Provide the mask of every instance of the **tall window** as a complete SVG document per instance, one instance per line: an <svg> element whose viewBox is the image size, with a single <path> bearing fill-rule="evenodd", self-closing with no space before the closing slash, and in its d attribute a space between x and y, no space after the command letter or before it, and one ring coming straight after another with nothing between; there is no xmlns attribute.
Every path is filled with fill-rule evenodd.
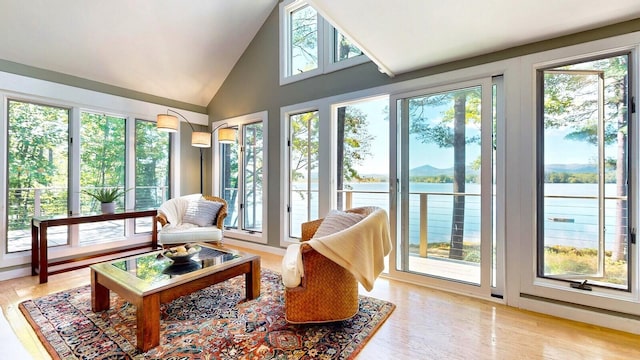
<svg viewBox="0 0 640 360"><path fill-rule="evenodd" d="M30 221L33 216L66 215L68 211L68 184L69 162L68 154L69 124L69 109L12 100L8 100L8 138L7 147L8 158L7 167L9 180L7 198L7 252L15 252L31 249ZM49 246L62 245L67 244L67 226L53 227L48 236Z"/></svg>
<svg viewBox="0 0 640 360"><path fill-rule="evenodd" d="M389 140L388 97L364 100L337 108L337 154L336 158L337 182L337 207L341 209L347 209L360 206L378 206L389 212Z"/></svg>
<svg viewBox="0 0 640 360"><path fill-rule="evenodd" d="M301 223L318 218L318 161L319 139L319 122L318 111L310 111L289 116L288 146L289 190L288 196L289 236L294 237L301 237Z"/></svg>
<svg viewBox="0 0 640 360"><path fill-rule="evenodd" d="M262 201L263 189L262 185L263 173L263 144L262 123L245 125L243 133L243 153L244 173L243 190L244 229L251 231L261 231L262 227Z"/></svg>
<svg viewBox="0 0 640 360"><path fill-rule="evenodd" d="M82 112L80 122L80 156L81 160L80 167L80 213L84 214L100 212L100 202L82 191L93 192L108 188L125 189L125 133L126 119L122 117L88 112ZM84 224L79 225L80 233L80 244L85 245L117 239L122 239L124 235L124 220ZM124 198L120 197L116 202L116 209L124 209Z"/></svg>
<svg viewBox="0 0 640 360"><path fill-rule="evenodd" d="M117 201L117 210L123 210L129 206L134 206L138 209L156 208L163 200L168 198L169 156L169 136L165 133L159 133L152 122L137 120L134 127L128 122L126 117L69 108L63 108L10 99L7 103L8 136L7 147L8 160L6 169L8 173L6 247L7 252L27 251L31 249L30 219L35 216L100 213L100 205L95 199L85 193L107 188L132 189ZM107 244L128 239L135 233L150 232L152 227L149 220L142 219L135 222L135 232L131 221L120 220L70 226L61 226L50 229L48 236L48 246L68 245L69 249L77 247L92 246L90 250L112 246ZM127 140L135 137L135 146L127 146ZM136 177L129 179L126 175L134 173L134 164ZM126 159L136 159L130 162Z"/></svg>
<svg viewBox="0 0 640 360"><path fill-rule="evenodd" d="M220 196L228 202L227 216L224 223L226 231L225 236L260 242L266 242L266 237L262 236L266 231L266 214L264 205L266 205L266 194L263 190L267 186L266 161L264 154L266 143L266 129L267 113L264 112L226 120L230 124L238 130L237 143L230 144L224 143L218 143L219 162L216 167L216 177L214 181L218 187Z"/></svg>
<svg viewBox="0 0 640 360"><path fill-rule="evenodd" d="M170 197L169 184L169 158L170 150L169 133L157 131L155 123L150 121L136 119L135 128L135 152L136 156L135 173L135 208L140 210L144 209L157 208ZM136 233L141 232L150 231L152 225L148 219L135 219L136 227Z"/></svg>
<svg viewBox="0 0 640 360"><path fill-rule="evenodd" d="M541 70L538 74L540 110L538 125L539 138L538 151L538 233L537 276L546 278L629 291L630 211L628 204L629 158L629 55L624 54L600 59L573 63Z"/></svg>
<svg viewBox="0 0 640 360"><path fill-rule="evenodd" d="M318 12L304 1L289 0L280 3L280 83L285 84L362 63L369 60L356 45L333 27L317 13Z"/></svg>

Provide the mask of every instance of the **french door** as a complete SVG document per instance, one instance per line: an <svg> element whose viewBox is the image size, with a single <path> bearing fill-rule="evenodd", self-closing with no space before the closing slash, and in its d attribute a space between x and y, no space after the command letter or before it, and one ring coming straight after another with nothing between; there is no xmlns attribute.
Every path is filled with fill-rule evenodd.
<svg viewBox="0 0 640 360"><path fill-rule="evenodd" d="M495 81L488 78L444 87L396 95L392 100L392 113L396 114L396 126L392 126L392 151L396 150L395 158L396 178L392 180L392 202L396 211L391 215L396 241L395 270L426 281L484 296L501 292L501 282L495 277L497 265L495 254L498 248L494 233L495 188L496 184L495 166L496 132L500 108L494 100L501 89L501 79Z"/></svg>

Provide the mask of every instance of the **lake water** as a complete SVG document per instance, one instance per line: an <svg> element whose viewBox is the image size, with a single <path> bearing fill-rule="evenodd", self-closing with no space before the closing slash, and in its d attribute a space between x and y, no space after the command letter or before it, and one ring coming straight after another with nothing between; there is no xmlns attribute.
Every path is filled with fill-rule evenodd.
<svg viewBox="0 0 640 360"><path fill-rule="evenodd" d="M598 204L596 199L586 199L570 198L570 196L595 196L597 192L597 184L547 184L545 188L546 195L569 196L560 198L545 198L545 245L562 245L580 248L598 248ZM454 185L450 183L441 184L423 183L410 183L409 234L411 244L418 244L420 227L420 195L415 193L427 193L427 232L429 242L449 242L452 218L452 204L453 198L450 194ZM389 194L356 193L360 191L388 191L388 183L350 183L351 188L354 192L352 207L374 205L389 210ZM465 201L464 242L479 242L480 234L480 196L468 195ZM608 248L614 243L616 222L616 200L605 200L605 243ZM479 194L480 185L467 183L466 194ZM605 184L606 196L615 196L615 184Z"/></svg>

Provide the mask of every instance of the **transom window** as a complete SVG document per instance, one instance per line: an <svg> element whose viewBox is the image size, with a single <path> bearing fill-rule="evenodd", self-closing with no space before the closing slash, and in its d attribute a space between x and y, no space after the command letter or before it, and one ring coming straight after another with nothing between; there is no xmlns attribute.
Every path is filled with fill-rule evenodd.
<svg viewBox="0 0 640 360"><path fill-rule="evenodd" d="M320 16L316 10L304 1L289 0L280 3L280 81L281 85L366 62L368 59L357 46Z"/></svg>

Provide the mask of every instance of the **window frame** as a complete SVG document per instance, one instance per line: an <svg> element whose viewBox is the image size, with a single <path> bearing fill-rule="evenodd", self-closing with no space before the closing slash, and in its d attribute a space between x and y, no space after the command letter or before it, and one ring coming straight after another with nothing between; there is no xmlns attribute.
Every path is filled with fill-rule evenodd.
<svg viewBox="0 0 640 360"><path fill-rule="evenodd" d="M291 74L290 63L291 50L290 18L291 13L306 6L311 6L306 0L286 0L279 4L279 68L280 86L284 85L353 66L370 61L364 52L360 55L340 61L334 61L336 35L336 31L341 31L334 27L316 11L318 20L317 24L318 40L317 46L318 52L318 68L298 74ZM347 37L353 43L360 48L356 43ZM341 34L346 37L344 33Z"/></svg>
<svg viewBox="0 0 640 360"><path fill-rule="evenodd" d="M595 319L585 317L584 313L561 304L576 304L615 312L639 315L640 309L636 306L640 297L640 274L637 269L640 256L637 244L631 243L628 261L632 264L629 273L634 277L629 281L630 293L604 287L593 287L591 291L573 289L564 281L538 276L536 265L537 244L537 192L533 191L530 198L523 198L524 207L521 216L521 232L529 234L523 244L528 243L519 251L520 266L532 271L521 273L518 304L526 309L553 314L560 314L564 317L597 324L606 324L607 320L603 318ZM540 141L536 135L532 137L531 133L536 134L537 118L539 112L537 78L540 70L571 63L576 63L629 52L630 71L629 78L634 80L638 78L637 70L640 49L637 35L626 35L529 55L521 58L522 73L520 86L523 100L521 113L526 115L526 125L520 135L520 144L530 151L531 157L518 166L524 168L535 169L538 163ZM638 169L636 162L640 153L637 140L640 136L638 126L630 128L629 155L636 160L629 162L629 182L628 205L632 215L629 219L631 228L636 228L638 220L637 214L638 203L637 190L640 185L638 177L630 175L637 173ZM552 299L561 303L556 308L542 310L545 305L535 299ZM639 93L638 82L633 80L629 85L630 97L635 97ZM535 190L537 179L523 179L521 186ZM637 112L631 112L629 122L634 125L638 118ZM515 290L509 284L506 292L511 293ZM523 159L528 154L520 150ZM507 266L512 269L516 266L512 263ZM611 322L604 326L612 327ZM619 325L617 329L626 325Z"/></svg>
<svg viewBox="0 0 640 360"><path fill-rule="evenodd" d="M221 120L212 124L215 127L217 123L227 123L227 127L237 127L239 131L237 138L238 141L237 146L244 147L244 127L251 124L262 123L263 149L262 159L263 163L262 184L262 229L260 232L251 230L242 230L243 225L239 223L237 228L225 228L224 233L225 241L228 239L243 240L261 244L268 244L268 218L267 214L268 194L268 151L268 111L263 111L255 113L237 117ZM222 160L220 157L220 145L216 133L214 137L212 152L212 186L211 193L217 196L221 197L220 189L222 172L221 170ZM244 151L240 150L238 157L238 191L242 198L244 198ZM243 210L238 209L239 215L239 221L243 221Z"/></svg>
<svg viewBox="0 0 640 360"><path fill-rule="evenodd" d="M13 100L69 109L70 115L69 137L78 139L80 135L79 126L81 111L115 114L126 118L128 133L126 140L126 149L133 149L135 142L133 128L134 123L131 119L147 120L155 123L156 114L166 112L168 106L155 104L61 84L55 84L39 79L25 77L0 71L0 83L4 84L0 92L0 137L6 144L8 123L7 108L9 99ZM49 259L56 259L67 256L118 248L150 241L151 232L133 233L133 219L131 219L128 236L119 241L82 247L68 245L50 248ZM0 278L10 278L31 275L28 267L21 266L31 262L31 250L7 253L3 249L0 253ZM180 136L170 136L171 151L169 155L170 169L171 197L179 196L180 180L178 176L180 165L179 153L180 145ZM79 141L72 141L69 150L69 171L79 175ZM134 186L135 171L133 167L135 154L131 151L127 151L126 158L128 165L125 175L127 189ZM8 178L6 165L0 168L0 203L7 204ZM185 110L181 110L193 123L206 124L209 115ZM78 212L79 195L73 190L69 193L70 210ZM72 189L79 189L79 177L70 176L69 185ZM6 234L7 224L5 217L0 217L0 232ZM127 208L133 208L134 200L131 195L125 198ZM0 147L0 158L6 159L7 153L6 147ZM0 245L6 247L6 235ZM12 266L15 270L8 270Z"/></svg>

